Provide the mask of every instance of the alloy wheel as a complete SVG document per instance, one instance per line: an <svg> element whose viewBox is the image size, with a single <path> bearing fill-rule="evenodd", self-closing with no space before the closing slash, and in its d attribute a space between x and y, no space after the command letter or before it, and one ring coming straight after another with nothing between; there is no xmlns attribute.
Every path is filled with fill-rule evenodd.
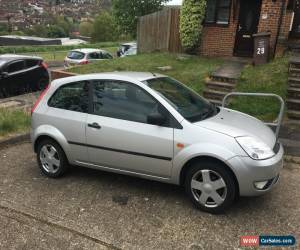
<svg viewBox="0 0 300 250"><path fill-rule="evenodd" d="M57 151L54 146L50 145L45 145L41 148L40 153L40 159L42 166L45 171L49 173L54 174L59 170L61 162L60 163L59 155Z"/></svg>
<svg viewBox="0 0 300 250"><path fill-rule="evenodd" d="M211 208L218 207L225 201L227 193L227 187L225 182L222 177L218 173L212 170L204 169L200 170L194 174L191 180L191 189L195 200L202 205L206 207Z"/></svg>

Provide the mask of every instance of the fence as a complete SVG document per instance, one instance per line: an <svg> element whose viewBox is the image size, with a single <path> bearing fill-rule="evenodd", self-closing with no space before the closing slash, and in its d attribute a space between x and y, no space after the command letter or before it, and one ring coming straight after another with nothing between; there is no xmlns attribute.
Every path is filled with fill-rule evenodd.
<svg viewBox="0 0 300 250"><path fill-rule="evenodd" d="M179 29L179 22L180 8L168 8L161 11L150 14L139 18L138 25L138 35L137 33L138 41L138 51L141 52L166 51L176 53L183 51L180 40Z"/></svg>

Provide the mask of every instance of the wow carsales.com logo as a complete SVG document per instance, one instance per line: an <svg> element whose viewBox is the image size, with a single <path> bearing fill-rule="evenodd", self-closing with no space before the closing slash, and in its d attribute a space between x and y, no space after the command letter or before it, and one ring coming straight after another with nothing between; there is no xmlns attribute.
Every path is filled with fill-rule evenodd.
<svg viewBox="0 0 300 250"><path fill-rule="evenodd" d="M283 246L281 247L287 246L285 247L295 246L296 242L296 240L294 236L241 236L240 239L240 246L243 247L250 247L269 246Z"/></svg>

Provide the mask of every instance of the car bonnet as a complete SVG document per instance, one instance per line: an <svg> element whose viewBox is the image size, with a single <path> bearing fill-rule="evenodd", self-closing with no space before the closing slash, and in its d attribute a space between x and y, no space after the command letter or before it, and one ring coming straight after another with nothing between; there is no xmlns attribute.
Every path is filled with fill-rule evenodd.
<svg viewBox="0 0 300 250"><path fill-rule="evenodd" d="M271 148L273 148L276 142L276 138L274 132L267 126L261 121L253 117L243 113L236 111L224 108L220 108L220 112L215 116L205 120L193 124L210 130L212 130L234 137L246 136L250 136L255 137L261 140L265 143Z"/></svg>

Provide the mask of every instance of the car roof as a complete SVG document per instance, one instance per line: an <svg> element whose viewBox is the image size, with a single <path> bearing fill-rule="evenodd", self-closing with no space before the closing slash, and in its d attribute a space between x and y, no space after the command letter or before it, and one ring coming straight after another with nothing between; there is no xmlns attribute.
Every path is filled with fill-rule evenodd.
<svg viewBox="0 0 300 250"><path fill-rule="evenodd" d="M0 55L0 60L2 63L2 64L16 60L29 59L43 60L43 58L35 56L20 55L12 54L2 54L4 55Z"/></svg>
<svg viewBox="0 0 300 250"><path fill-rule="evenodd" d="M137 46L137 43L135 42L128 42L130 43L124 43L120 45L122 46Z"/></svg>
<svg viewBox="0 0 300 250"><path fill-rule="evenodd" d="M55 85L58 84L63 84L71 82L82 81L97 78L101 79L102 78L107 79L126 80L138 81L140 82L155 78L163 77L167 77L166 76L161 74L148 72L128 72L130 71L119 72L114 72L100 73L90 74L80 75L63 78L56 80L55 80L51 83Z"/></svg>
<svg viewBox="0 0 300 250"><path fill-rule="evenodd" d="M70 51L70 52L72 51L85 53L86 55L86 53L101 52L108 52L106 51L101 49L87 48L82 48L80 49L75 49Z"/></svg>

